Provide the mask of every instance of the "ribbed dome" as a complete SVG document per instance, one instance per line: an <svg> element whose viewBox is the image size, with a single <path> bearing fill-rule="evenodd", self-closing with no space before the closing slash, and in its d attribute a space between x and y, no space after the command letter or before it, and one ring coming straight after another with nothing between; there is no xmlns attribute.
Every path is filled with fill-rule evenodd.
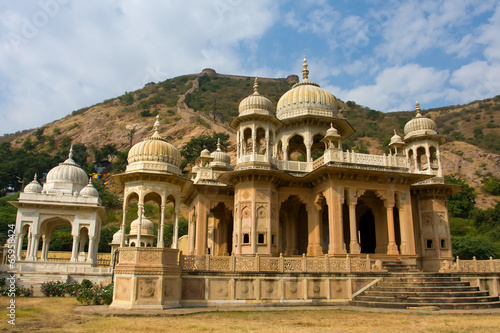
<svg viewBox="0 0 500 333"><path fill-rule="evenodd" d="M142 216L141 232L141 236L150 236L154 235L153 229L154 225L152 221L151 221L145 217L144 212ZM139 218L138 218L132 222L130 228L130 235L137 235L139 223Z"/></svg>
<svg viewBox="0 0 500 333"><path fill-rule="evenodd" d="M201 151L200 156L203 157L210 157L211 155L210 156L210 151L207 149L205 149Z"/></svg>
<svg viewBox="0 0 500 333"><path fill-rule="evenodd" d="M134 145L130 150L128 154L128 163L127 170L135 168L134 164L143 164L142 169L160 170L166 170L161 164L169 164L175 166L175 173L180 173L179 167L181 163L181 156L178 150L158 134L159 124L158 116L154 126L155 132L152 136Z"/></svg>
<svg viewBox="0 0 500 333"><path fill-rule="evenodd" d="M114 234L112 239L111 244L117 244L117 245L121 244L122 237L122 233L121 229L119 230Z"/></svg>
<svg viewBox="0 0 500 333"><path fill-rule="evenodd" d="M86 186L88 180L87 175L84 170L77 165L72 158L73 154L73 148L71 147L68 159L62 163L50 170L46 178L46 183L44 187L49 193L53 189L60 189L67 192L73 193L75 191L80 192L81 189Z"/></svg>
<svg viewBox="0 0 500 333"><path fill-rule="evenodd" d="M271 101L267 98L261 95L258 91L258 87L257 78L255 78L254 87L254 93L241 101L239 105L239 115L258 114L269 115L273 115L273 105Z"/></svg>
<svg viewBox="0 0 500 333"><path fill-rule="evenodd" d="M422 116L420 112L421 111L418 101L416 104L416 116L407 123L404 128L404 136L405 140L409 138L420 136L431 135L437 135L437 127L435 122L431 119Z"/></svg>
<svg viewBox="0 0 500 333"><path fill-rule="evenodd" d="M38 182L36 179L37 179L37 174L35 174L33 181L32 181L24 188L24 192L27 193L41 193L43 188Z"/></svg>
<svg viewBox="0 0 500 333"><path fill-rule="evenodd" d="M217 148L218 149L210 154L210 155L213 159L210 163L210 167L215 167L230 168L231 160L230 156L226 153L221 150L220 138L219 140L218 138Z"/></svg>
<svg viewBox="0 0 500 333"><path fill-rule="evenodd" d="M332 124L331 126L326 132L326 137L339 137L340 135L338 133L337 129L334 128Z"/></svg>
<svg viewBox="0 0 500 333"><path fill-rule="evenodd" d="M394 134L391 138L390 143L389 145L398 144L404 144L404 142L401 137L396 132L396 130L394 130Z"/></svg>
<svg viewBox="0 0 500 333"><path fill-rule="evenodd" d="M89 181L87 186L83 188L80 192L80 195L84 196L93 197L98 197L99 195L99 194L96 188L92 185L91 178L89 178Z"/></svg>
<svg viewBox="0 0 500 333"><path fill-rule="evenodd" d="M281 97L277 105L276 117L281 120L308 115L337 118L337 110L335 97L324 89L320 88L318 84L308 80L307 62L305 56L304 59L303 81L295 84L292 88Z"/></svg>

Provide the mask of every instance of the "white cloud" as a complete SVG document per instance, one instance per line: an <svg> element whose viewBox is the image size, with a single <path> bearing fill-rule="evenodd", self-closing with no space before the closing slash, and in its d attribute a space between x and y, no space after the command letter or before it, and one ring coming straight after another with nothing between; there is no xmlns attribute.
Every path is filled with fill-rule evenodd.
<svg viewBox="0 0 500 333"><path fill-rule="evenodd" d="M417 64L409 64L402 66L396 66L387 68L380 72L375 79L375 83L370 85L362 85L350 90L344 90L334 87L330 87L338 97L345 101L350 100L356 101L358 104L365 105L378 110L385 111L406 110L412 107L413 103L417 99L424 104L443 97L444 93L444 86L448 78L449 74L447 70L440 71L430 67L422 67Z"/></svg>
<svg viewBox="0 0 500 333"><path fill-rule="evenodd" d="M238 44L242 42L252 42L270 28L278 17L278 8L273 1L250 1L220 0L212 2L198 0L180 2L166 1L105 1L98 4L77 1L43 0L39 3L61 4L52 14L34 2L14 2L0 6L0 82L4 82L0 89L0 133L9 133L21 129L35 127L59 118L78 108L90 105L140 87L150 81L157 81L187 73L197 73L207 66L224 73L242 73L241 57L238 53ZM47 22L37 23L36 16L47 17ZM12 36L19 36L20 43L12 43Z"/></svg>

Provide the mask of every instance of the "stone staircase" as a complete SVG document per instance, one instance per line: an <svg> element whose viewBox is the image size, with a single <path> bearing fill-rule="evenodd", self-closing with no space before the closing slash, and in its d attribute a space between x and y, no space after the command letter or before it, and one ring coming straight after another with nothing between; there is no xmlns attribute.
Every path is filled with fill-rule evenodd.
<svg viewBox="0 0 500 333"><path fill-rule="evenodd" d="M432 306L441 309L457 310L474 309L483 309L500 307L500 301L498 296L490 296L488 291L480 291L478 287L471 286L469 282L465 282L461 281L460 277L455 277L450 274L434 273L398 273L394 272L387 277L382 278L380 281L354 298L350 304L356 306L386 308L400 308Z"/></svg>

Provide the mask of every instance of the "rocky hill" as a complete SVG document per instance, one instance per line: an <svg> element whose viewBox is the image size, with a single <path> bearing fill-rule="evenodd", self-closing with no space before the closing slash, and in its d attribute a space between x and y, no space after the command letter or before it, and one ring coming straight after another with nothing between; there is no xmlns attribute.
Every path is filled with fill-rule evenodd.
<svg viewBox="0 0 500 333"><path fill-rule="evenodd" d="M0 142L10 142L13 149L29 145L35 151L45 151L51 154L61 142L71 140L73 144L82 143L89 147L98 148L108 144L115 145L118 150L125 150L150 134L157 114L162 124L161 133L176 147L181 148L193 137L221 132L229 134L231 144L228 149L234 160L235 144L235 132L227 125L238 113L238 103L252 92L253 78L249 77L218 74L210 69L205 69L201 73L181 76L157 83L146 84L143 88L83 109L77 110L63 118L38 128L0 137ZM493 98L462 105L423 110L423 114L436 121L439 133L447 136L448 143L444 145L442 157L445 174L456 173L479 191L477 205L481 208L490 208L499 198L481 192L481 180L489 174L500 178L500 96ZM338 107L342 116L350 122L357 132L344 143L344 148L382 154L395 128L402 135L404 124L414 116L414 111L404 111L384 113L357 104L353 101L338 101ZM259 78L260 92L276 104L280 96L298 81L298 76L292 75L286 78L279 79Z"/></svg>

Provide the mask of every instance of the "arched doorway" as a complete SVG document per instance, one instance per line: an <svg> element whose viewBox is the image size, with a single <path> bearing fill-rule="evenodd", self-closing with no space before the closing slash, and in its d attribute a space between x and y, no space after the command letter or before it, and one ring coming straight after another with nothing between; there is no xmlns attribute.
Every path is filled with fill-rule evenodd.
<svg viewBox="0 0 500 333"><path fill-rule="evenodd" d="M377 244L376 242L376 238L375 219L373 214L370 209L360 217L359 226L361 253L375 253Z"/></svg>
<svg viewBox="0 0 500 333"><path fill-rule="evenodd" d="M280 252L286 255L299 255L307 252L308 238L308 219L306 206L298 196L293 195L281 204L280 213Z"/></svg>

